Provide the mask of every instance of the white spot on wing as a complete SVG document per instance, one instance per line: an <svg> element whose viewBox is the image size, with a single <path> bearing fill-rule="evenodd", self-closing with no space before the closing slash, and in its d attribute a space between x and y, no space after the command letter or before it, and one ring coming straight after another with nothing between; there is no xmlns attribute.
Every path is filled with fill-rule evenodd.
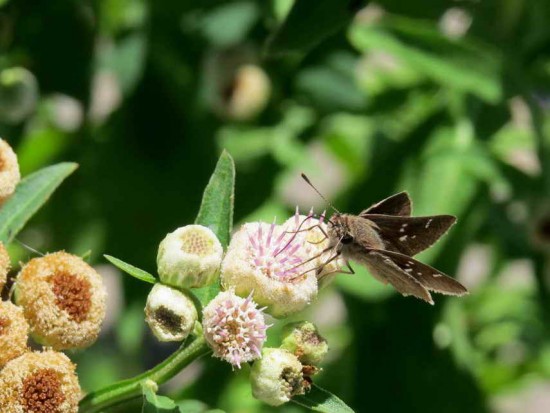
<svg viewBox="0 0 550 413"><path fill-rule="evenodd" d="M442 276L442 274L436 273L435 273L434 272L433 277L437 277L435 278L440 277Z"/></svg>
<svg viewBox="0 0 550 413"><path fill-rule="evenodd" d="M426 229L429 228L430 224L432 223L433 219L429 219L426 224L425 227Z"/></svg>
<svg viewBox="0 0 550 413"><path fill-rule="evenodd" d="M402 242L403 242L407 240L407 235L403 235L405 236L402 236L398 239Z"/></svg>

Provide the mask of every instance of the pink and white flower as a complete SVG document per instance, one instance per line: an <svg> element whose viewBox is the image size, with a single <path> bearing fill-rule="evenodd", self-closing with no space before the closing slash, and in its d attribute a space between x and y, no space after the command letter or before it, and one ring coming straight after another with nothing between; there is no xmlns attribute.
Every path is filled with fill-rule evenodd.
<svg viewBox="0 0 550 413"><path fill-rule="evenodd" d="M295 232L288 226L257 222L244 224L232 239L225 258L222 264L221 279L222 284L226 289L233 288L236 294L242 297L252 294L254 299L259 305L266 306L266 312L275 317L284 317L302 310L316 297L318 288L315 271L316 263L311 257L306 245L304 236Z"/></svg>
<svg viewBox="0 0 550 413"><path fill-rule="evenodd" d="M239 368L241 364L252 361L261 357L261 351L266 338L266 331L269 326L265 322L262 310L258 308L251 296L244 298L238 296L230 290L218 294L203 310L203 327L205 338L212 349L215 357L222 359Z"/></svg>

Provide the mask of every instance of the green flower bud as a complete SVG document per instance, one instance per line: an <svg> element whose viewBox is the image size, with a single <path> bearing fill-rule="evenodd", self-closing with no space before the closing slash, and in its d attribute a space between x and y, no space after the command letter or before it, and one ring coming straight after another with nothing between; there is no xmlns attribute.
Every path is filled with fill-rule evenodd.
<svg viewBox="0 0 550 413"><path fill-rule="evenodd" d="M322 362L328 351L328 342L319 333L316 327L313 323L306 321L302 321L288 324L283 328L283 339L281 347L296 355L302 364L307 365L317 365Z"/></svg>
<svg viewBox="0 0 550 413"><path fill-rule="evenodd" d="M39 90L37 81L35 76L25 68L19 67L11 67L0 71L0 119L1 123L16 124L23 121L35 111L39 96Z"/></svg>
<svg viewBox="0 0 550 413"><path fill-rule="evenodd" d="M223 249L215 234L209 228L199 225L188 225L168 234L160 244L157 259L158 272L161 280L164 284L170 285L180 288L198 288L214 283L218 276L223 253Z"/></svg>
<svg viewBox="0 0 550 413"><path fill-rule="evenodd" d="M161 284L155 284L148 297L145 309L146 317L146 321L154 335L161 341L182 341L190 334L198 318L198 315L193 301L186 295L183 292Z"/></svg>
<svg viewBox="0 0 550 413"><path fill-rule="evenodd" d="M286 350L275 348L265 348L262 352L262 358L254 363L250 375L253 396L258 399L272 406L278 406L289 401L294 396L304 394L305 390L305 383L302 371L302 366L297 357Z"/></svg>

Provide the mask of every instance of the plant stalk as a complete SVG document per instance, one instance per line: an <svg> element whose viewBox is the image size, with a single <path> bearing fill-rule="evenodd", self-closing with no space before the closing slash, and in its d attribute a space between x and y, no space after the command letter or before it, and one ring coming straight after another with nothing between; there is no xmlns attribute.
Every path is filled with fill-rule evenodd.
<svg viewBox="0 0 550 413"><path fill-rule="evenodd" d="M204 336L200 335L193 340L189 344L185 343L169 357L164 361L150 370L133 378L120 381L97 391L89 394L79 403L79 413L92 413L101 412L114 405L133 398L137 396L141 393L141 382L145 380L152 380L160 385L164 383L173 377L193 361L211 351L205 341Z"/></svg>

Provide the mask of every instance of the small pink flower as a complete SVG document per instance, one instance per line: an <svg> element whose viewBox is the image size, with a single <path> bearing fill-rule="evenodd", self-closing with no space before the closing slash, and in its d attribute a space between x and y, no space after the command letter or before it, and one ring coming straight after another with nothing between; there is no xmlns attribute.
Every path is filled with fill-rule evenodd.
<svg viewBox="0 0 550 413"><path fill-rule="evenodd" d="M214 356L224 360L239 368L244 363L260 358L262 347L266 339L266 331L269 326L265 324L264 316L261 309L258 309L251 296L245 299L238 296L231 290L219 293L204 309L203 316L203 327L205 338L214 352Z"/></svg>

